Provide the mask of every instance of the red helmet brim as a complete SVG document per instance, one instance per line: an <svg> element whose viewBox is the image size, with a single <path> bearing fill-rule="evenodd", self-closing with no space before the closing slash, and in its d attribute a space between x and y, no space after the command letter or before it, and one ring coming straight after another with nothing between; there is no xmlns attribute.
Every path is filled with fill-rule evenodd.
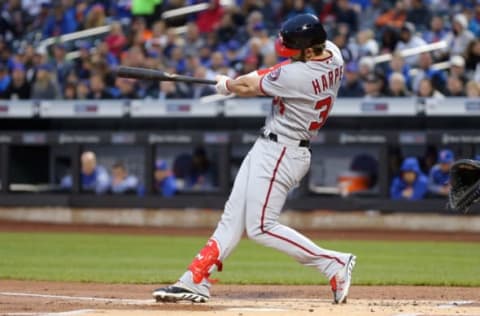
<svg viewBox="0 0 480 316"><path fill-rule="evenodd" d="M301 51L302 50L288 48L284 46L281 39L279 38L277 38L275 42L275 49L278 55L282 57L291 57L296 55L300 53Z"/></svg>

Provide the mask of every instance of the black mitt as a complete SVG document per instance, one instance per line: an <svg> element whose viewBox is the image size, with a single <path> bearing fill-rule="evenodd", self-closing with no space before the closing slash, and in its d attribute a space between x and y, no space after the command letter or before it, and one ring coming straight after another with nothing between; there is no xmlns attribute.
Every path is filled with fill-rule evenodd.
<svg viewBox="0 0 480 316"><path fill-rule="evenodd" d="M450 209L466 213L472 205L480 199L480 161L465 159L457 160L451 167L450 172L450 178L451 188L449 194L449 204Z"/></svg>

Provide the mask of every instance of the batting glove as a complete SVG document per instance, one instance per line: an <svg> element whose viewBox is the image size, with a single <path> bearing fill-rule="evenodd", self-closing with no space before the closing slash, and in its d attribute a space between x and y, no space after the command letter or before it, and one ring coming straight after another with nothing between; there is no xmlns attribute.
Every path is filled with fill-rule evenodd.
<svg viewBox="0 0 480 316"><path fill-rule="evenodd" d="M221 75L217 75L216 78L217 83L215 86L216 92L219 94L224 95L226 96L231 94L231 91L228 89L227 82L232 79L231 78L227 76Z"/></svg>

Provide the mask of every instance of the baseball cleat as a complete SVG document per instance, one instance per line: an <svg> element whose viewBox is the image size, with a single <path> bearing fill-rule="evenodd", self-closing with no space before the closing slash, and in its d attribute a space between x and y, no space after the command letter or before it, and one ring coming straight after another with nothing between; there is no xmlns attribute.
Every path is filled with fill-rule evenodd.
<svg viewBox="0 0 480 316"><path fill-rule="evenodd" d="M355 265L356 256L351 255L347 263L330 281L331 286L334 298L334 304L346 303L349 290L351 283L351 277L352 271Z"/></svg>
<svg viewBox="0 0 480 316"><path fill-rule="evenodd" d="M196 303L204 303L208 301L209 297L195 292L187 288L176 285L172 285L164 288L155 289L152 294L157 302L176 302L182 300L190 301Z"/></svg>

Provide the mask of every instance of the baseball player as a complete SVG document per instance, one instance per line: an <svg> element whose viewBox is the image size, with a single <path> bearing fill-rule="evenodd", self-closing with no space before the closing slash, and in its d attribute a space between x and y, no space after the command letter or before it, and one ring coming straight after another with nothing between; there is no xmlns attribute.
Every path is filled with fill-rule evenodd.
<svg viewBox="0 0 480 316"><path fill-rule="evenodd" d="M239 96L273 96L272 107L260 136L245 158L239 170L222 216L214 233L190 264L187 270L174 285L154 290L153 295L157 301L169 301L188 300L194 302L207 302L210 296L209 290L211 285L209 277L213 271L222 271L222 264L238 244L245 229L249 238L263 245L282 251L304 265L313 267L325 275L330 281L335 303L346 303L356 257L351 254L323 249L298 232L277 222L289 191L300 183L310 166L311 155L309 139L313 137L324 124L336 98L344 70L344 64L339 49L331 42L326 40L326 32L317 18L309 14L301 14L290 19L282 25L276 45L278 55L290 58L291 62L279 65L266 74L257 71L234 80L224 76L218 76L216 88L218 93L226 95L233 93Z"/></svg>

